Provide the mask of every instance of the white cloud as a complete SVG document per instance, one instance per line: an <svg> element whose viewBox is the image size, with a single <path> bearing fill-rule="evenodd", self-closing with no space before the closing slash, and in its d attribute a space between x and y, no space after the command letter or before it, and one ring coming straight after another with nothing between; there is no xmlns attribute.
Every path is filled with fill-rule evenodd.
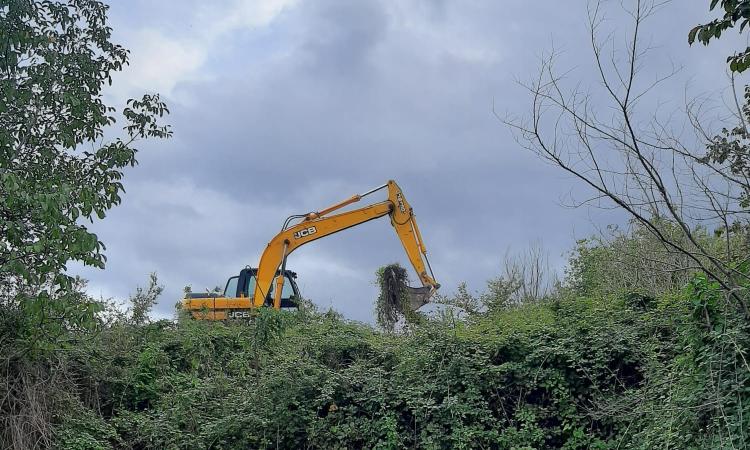
<svg viewBox="0 0 750 450"><path fill-rule="evenodd" d="M433 7L451 9L438 14L416 13L414 2L394 2L386 3L396 32L394 37L396 41L408 41L429 61L439 61L447 57L470 63L493 64L501 61L506 46L494 41L488 40L486 31L480 27L466 26L467 16L472 19L473 9L462 3L454 5L433 6ZM411 51L415 50L412 46Z"/></svg>
<svg viewBox="0 0 750 450"><path fill-rule="evenodd" d="M213 22L208 25L208 32L209 36L215 37L234 30L244 28L257 28L267 26L286 9L295 6L299 0L234 0L224 13L221 14L221 18Z"/></svg>
<svg viewBox="0 0 750 450"><path fill-rule="evenodd" d="M170 37L155 29L144 29L133 31L128 40L127 45L131 50L130 65L115 76L113 83L113 94L121 101L125 98L144 92L157 92L170 96L177 83L186 79L195 78L198 71L205 62L207 49L196 43L188 40L182 40Z"/></svg>
<svg viewBox="0 0 750 450"><path fill-rule="evenodd" d="M138 28L128 27L119 40L131 51L129 66L114 76L113 86L108 93L119 102L145 92L158 92L177 101L185 103L190 101L188 97L176 93L175 88L180 82L212 79L212 71L204 66L214 50L225 42L222 38L228 34L239 30L261 28L269 25L286 9L295 5L299 0L235 0L222 7L213 2L194 9L193 17L185 22L199 24L202 26L189 26L187 33L169 34L162 31L163 27L148 25Z"/></svg>

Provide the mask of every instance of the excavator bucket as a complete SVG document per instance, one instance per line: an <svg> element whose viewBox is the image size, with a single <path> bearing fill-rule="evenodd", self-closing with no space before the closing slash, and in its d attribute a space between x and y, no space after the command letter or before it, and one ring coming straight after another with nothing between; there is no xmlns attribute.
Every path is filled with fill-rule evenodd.
<svg viewBox="0 0 750 450"><path fill-rule="evenodd" d="M389 314L397 313L404 314L403 308L414 311L428 303L433 291L429 286L421 287L411 287L406 285L407 277L406 270L395 263L384 268L381 283L381 294L384 298L386 307L393 312Z"/></svg>
<svg viewBox="0 0 750 450"><path fill-rule="evenodd" d="M426 286L424 287L416 287L404 286L405 292L407 298L407 302L409 307L412 311L416 310L428 303L431 296L433 292L431 288Z"/></svg>
<svg viewBox="0 0 750 450"><path fill-rule="evenodd" d="M428 302L433 290L429 287L414 288L407 285L407 271L397 264L392 264L381 269L378 274L380 289L380 294L376 302L377 322L382 328L393 330L395 325L402 320L409 321L417 318L413 313Z"/></svg>

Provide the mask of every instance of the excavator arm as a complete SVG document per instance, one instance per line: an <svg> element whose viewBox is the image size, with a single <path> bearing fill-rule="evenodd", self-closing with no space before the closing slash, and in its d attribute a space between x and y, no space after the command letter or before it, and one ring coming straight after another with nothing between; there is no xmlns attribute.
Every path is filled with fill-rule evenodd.
<svg viewBox="0 0 750 450"><path fill-rule="evenodd" d="M360 195L356 195L323 210L289 218L281 232L269 242L261 257L258 268L256 285L252 301L255 307L263 305L276 276L276 286L273 302L276 309L280 309L283 275L275 275L285 273L286 259L295 249L305 244L351 227L388 215L393 226L424 288L429 290L428 297L440 286L435 280L427 258L427 252L414 216L413 211L397 184L391 179L386 184ZM387 200L349 211L333 215L328 214L359 201L364 197L385 188L389 191ZM294 220L299 220L294 225L290 222Z"/></svg>

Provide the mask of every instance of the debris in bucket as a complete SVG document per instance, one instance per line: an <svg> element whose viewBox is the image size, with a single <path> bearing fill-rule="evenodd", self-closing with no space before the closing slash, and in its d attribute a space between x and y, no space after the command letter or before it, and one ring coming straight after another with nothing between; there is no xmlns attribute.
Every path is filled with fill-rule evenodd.
<svg viewBox="0 0 750 450"><path fill-rule="evenodd" d="M395 263L380 268L377 272L377 278L380 290L379 296L376 303L377 322L384 330L393 331L395 326L402 318L407 322L413 322L416 317L416 315L410 304L407 270Z"/></svg>

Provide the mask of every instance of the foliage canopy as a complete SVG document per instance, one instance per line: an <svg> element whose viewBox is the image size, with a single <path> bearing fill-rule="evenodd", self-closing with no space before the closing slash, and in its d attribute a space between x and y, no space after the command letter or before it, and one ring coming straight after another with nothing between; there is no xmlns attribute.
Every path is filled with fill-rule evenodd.
<svg viewBox="0 0 750 450"><path fill-rule="evenodd" d="M137 163L134 141L148 137L165 138L171 135L170 129L157 121L169 111L157 95L145 95L139 100L128 100L122 111L124 137L103 141L115 133L116 109L104 103L103 88L112 81L112 74L122 69L128 62L128 51L111 41L111 30L106 21L107 6L96 0L47 1L13 0L0 7L0 135L0 289L3 307L23 311L20 315L27 323L26 330L35 336L30 341L46 347L59 334L62 326L85 326L92 304L81 304L73 285L75 279L65 274L66 264L71 261L104 268L103 243L85 227L85 221L104 218L106 211L121 202L123 169Z"/></svg>
<svg viewBox="0 0 750 450"><path fill-rule="evenodd" d="M688 41L691 45L697 40L707 46L711 40L720 38L724 32L739 25L739 31L743 32L750 22L750 0L710 0L710 8L712 11L719 6L724 12L723 16L708 23L699 25L689 31L688 37ZM728 57L727 61L732 72L744 72L750 65L750 46L747 49L737 54Z"/></svg>

